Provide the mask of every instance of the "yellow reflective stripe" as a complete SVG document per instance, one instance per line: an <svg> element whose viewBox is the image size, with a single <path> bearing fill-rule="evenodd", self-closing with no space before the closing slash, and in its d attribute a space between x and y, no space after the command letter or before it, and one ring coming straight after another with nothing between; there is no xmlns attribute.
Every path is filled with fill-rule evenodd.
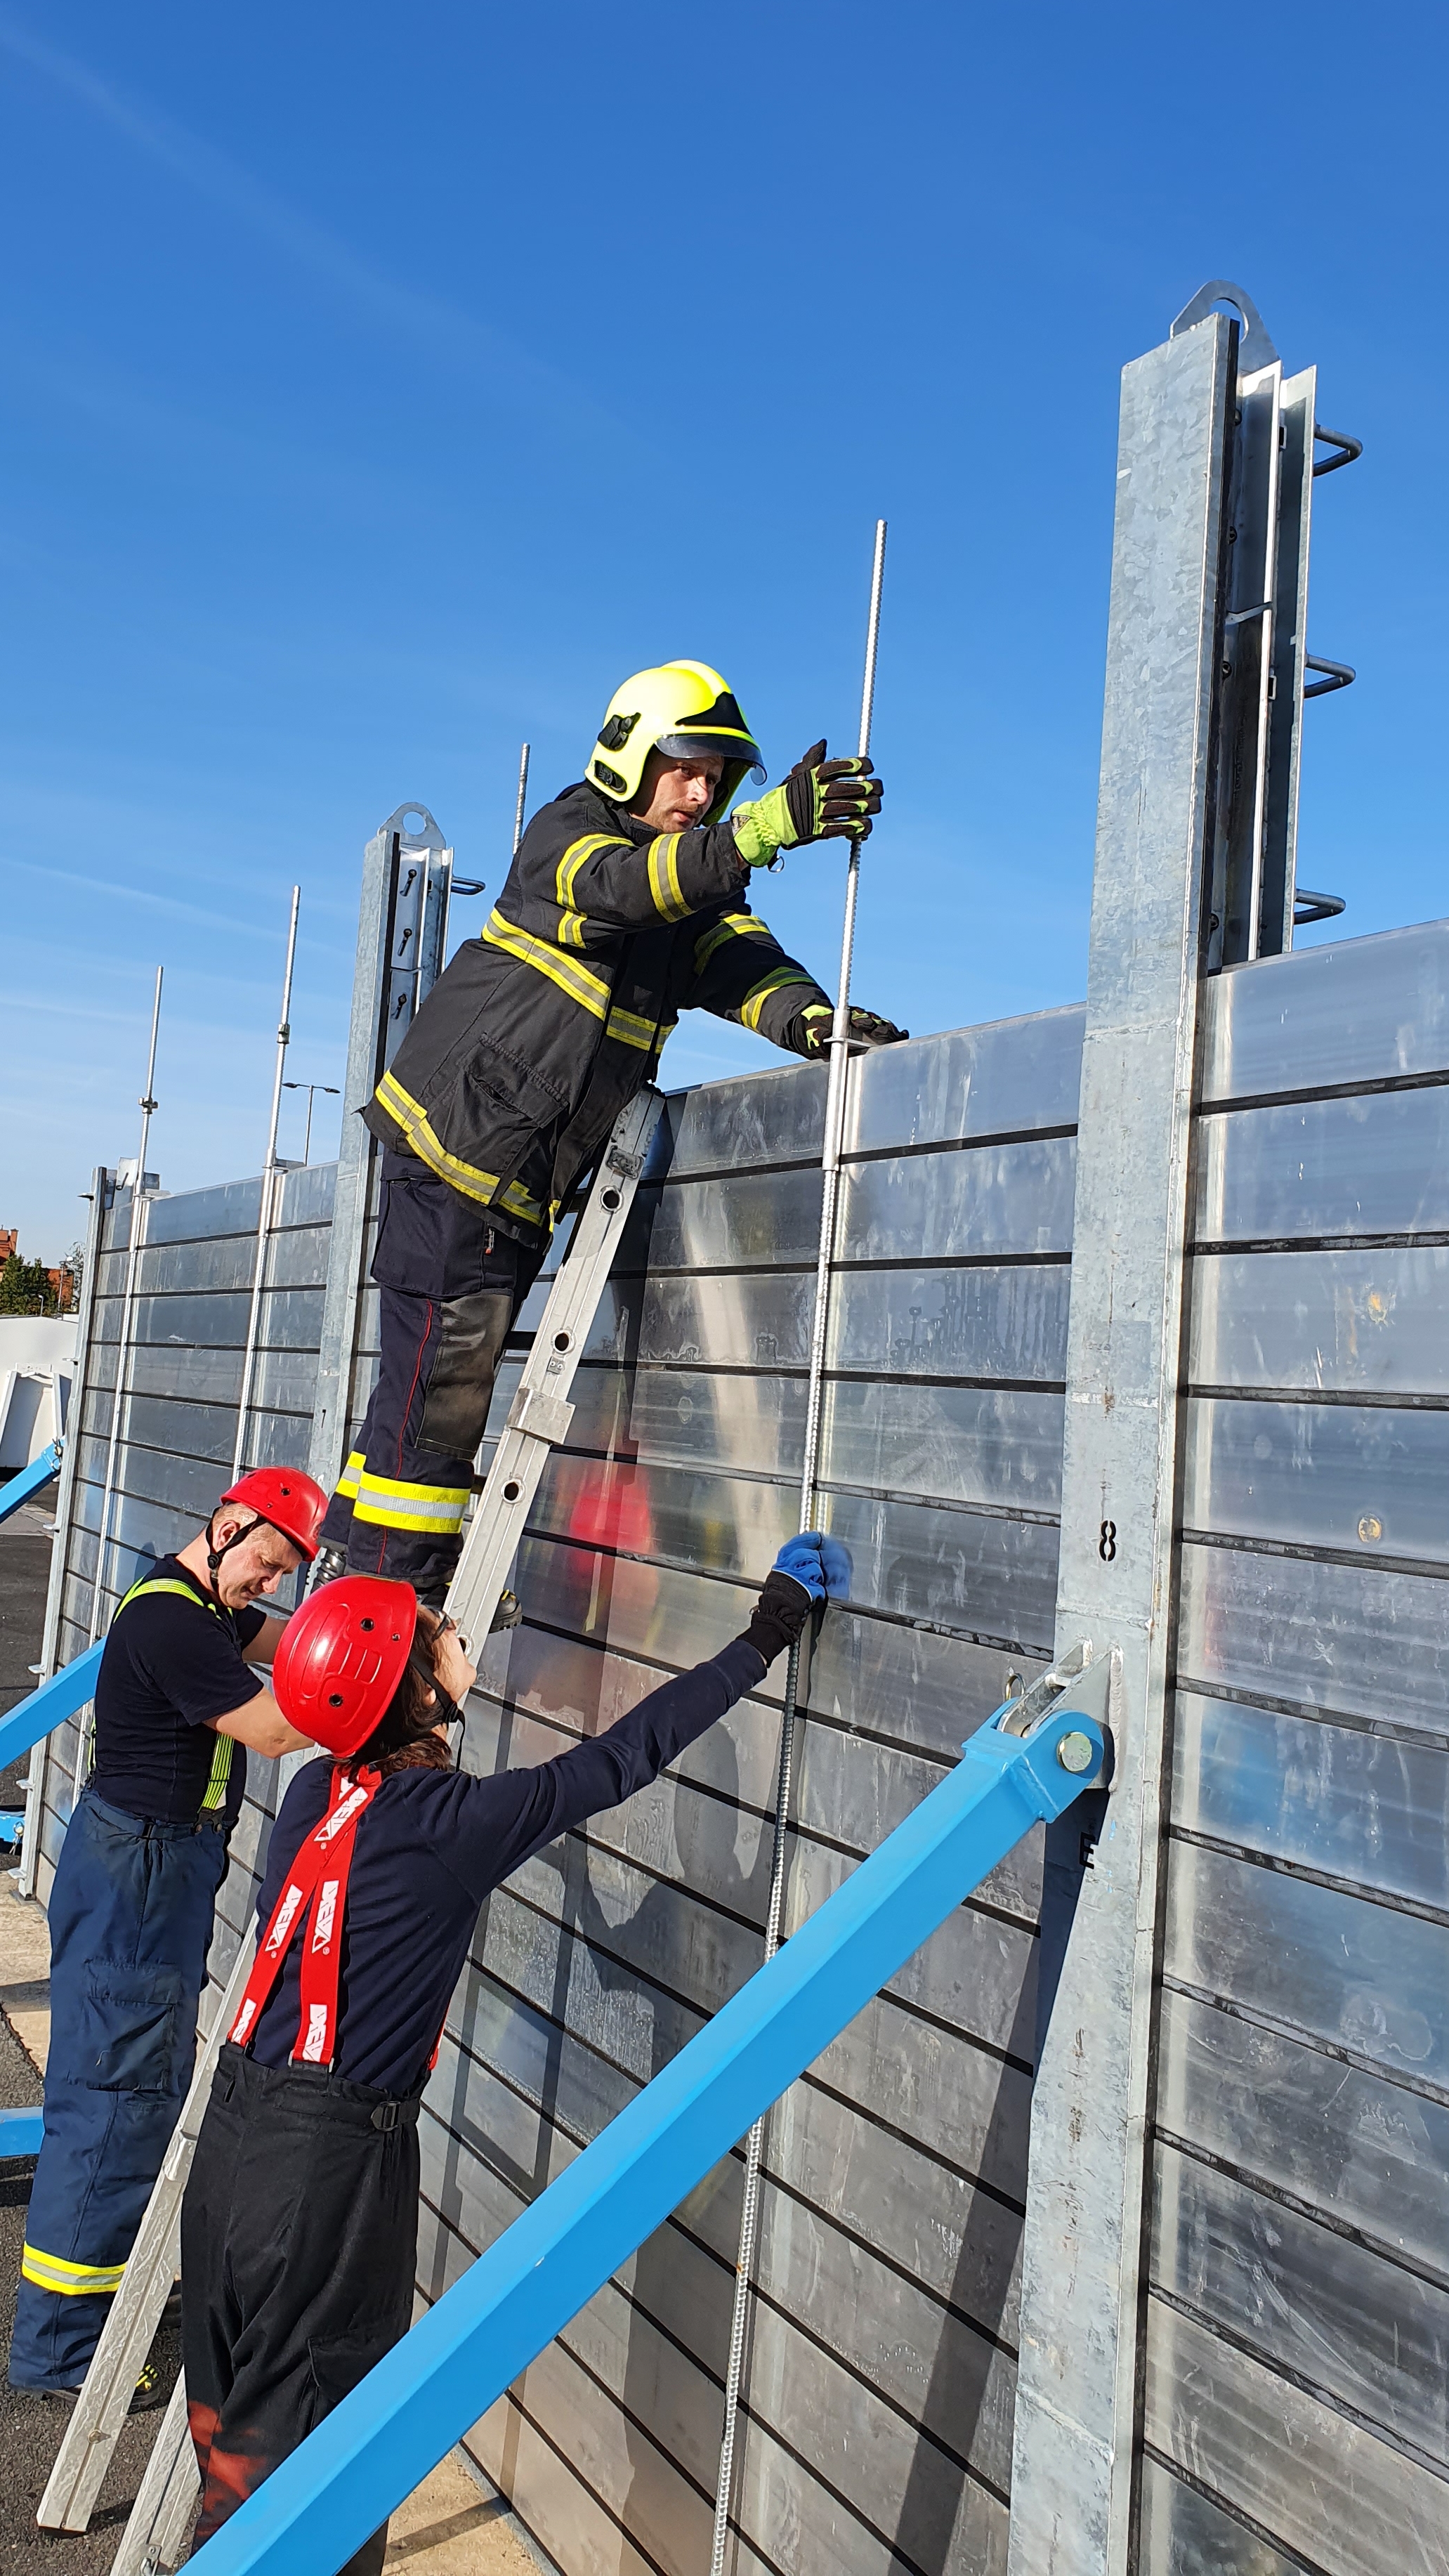
<svg viewBox="0 0 1449 2576"><path fill-rule="evenodd" d="M757 983L744 998L739 1011L741 1023L753 1031L758 1031L761 1012L766 1002L775 992L795 984L809 984L814 980L798 969L781 968Z"/></svg>
<svg viewBox="0 0 1449 2576"><path fill-rule="evenodd" d="M627 1011L617 1004L611 1008L605 1030L605 1035L646 1052L651 1052L657 1043L661 1045L677 1023L674 1019L656 1022Z"/></svg>
<svg viewBox="0 0 1449 2576"><path fill-rule="evenodd" d="M692 908L683 897L678 874L678 847L680 836L677 832L657 836L648 848L648 870L651 893L657 910L665 920L677 920L686 916Z"/></svg>
<svg viewBox="0 0 1449 2576"><path fill-rule="evenodd" d="M769 939L773 936L767 924L756 916L745 914L727 914L697 941L694 952L695 973L700 972L710 956L731 938L754 936Z"/></svg>
<svg viewBox="0 0 1449 2576"><path fill-rule="evenodd" d="M628 840L615 836L596 834L583 837L566 848L559 863L556 876L557 901L562 911L569 912L575 909L574 888L578 874L588 858L603 849L628 849L632 846Z"/></svg>
<svg viewBox="0 0 1449 2576"><path fill-rule="evenodd" d="M173 1578L143 1578L131 1587L118 1605L115 1618L136 1598L148 1594L173 1594L209 1611L219 1617L221 1613L214 1603L204 1600L187 1584Z"/></svg>
<svg viewBox="0 0 1449 2576"><path fill-rule="evenodd" d="M565 994L602 1021L606 1017L611 993L606 982L584 967L565 960L536 939L511 924L495 908L481 934L482 939L519 962L525 963L550 979Z"/></svg>
<svg viewBox="0 0 1449 2576"><path fill-rule="evenodd" d="M207 1789L201 1801L202 1812L219 1808L224 1803L235 1747L233 1738L218 1731Z"/></svg>
<svg viewBox="0 0 1449 2576"><path fill-rule="evenodd" d="M353 1452L349 1456L338 1482L336 1492L349 1500L355 1497L360 1476L365 1465L365 1453Z"/></svg>
<svg viewBox="0 0 1449 2576"><path fill-rule="evenodd" d="M119 2288L126 2267L124 2262L106 2266L81 2265L46 2253L24 2242L22 2252L21 2276L34 2285L59 2295L110 2295Z"/></svg>
<svg viewBox="0 0 1449 2576"><path fill-rule="evenodd" d="M376 1099L400 1127L413 1151L427 1166L461 1193L489 1205L494 1200L529 1223L543 1223L544 1207L514 1182L500 1191L499 1178L454 1156L443 1147L420 1104L411 1097L389 1069L377 1085Z"/></svg>
<svg viewBox="0 0 1449 2576"><path fill-rule="evenodd" d="M454 1535L459 1531L471 1488L449 1489L381 1478L364 1473L354 1515L358 1520L399 1530Z"/></svg>

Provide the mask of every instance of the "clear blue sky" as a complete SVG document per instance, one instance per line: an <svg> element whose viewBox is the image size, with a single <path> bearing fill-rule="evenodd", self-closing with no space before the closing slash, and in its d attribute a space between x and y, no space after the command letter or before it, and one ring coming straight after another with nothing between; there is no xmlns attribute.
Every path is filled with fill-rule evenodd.
<svg viewBox="0 0 1449 2576"><path fill-rule="evenodd" d="M1301 861L1305 881L1348 894L1352 933L1446 911L1444 887L1446 382L1443 10L1269 3L1244 37L1199 9L859 5L514 9L324 0L221 11L175 0L0 6L0 183L5 200L3 468L5 1069L0 1218L49 1261L76 1235L91 1166L133 1152L153 968L167 973L152 1159L169 1188L255 1171L262 1157L288 886L304 886L292 1073L340 1080L360 849L407 796L427 799L469 872L502 881L519 740L532 738L536 799L577 776L608 692L631 668L681 653L718 663L738 689L778 777L816 733L852 742L873 518L892 527L875 747L890 801L868 854L856 994L921 1032L1067 1000L1083 989L1119 366L1158 339L1205 276L1238 276L1292 366L1318 361L1321 418L1364 438L1364 462L1318 486L1311 645L1360 669L1356 688L1309 709ZM841 861L833 849L794 858L763 904L780 933L833 981ZM758 1041L691 1016L665 1058L675 1081L767 1059Z"/></svg>

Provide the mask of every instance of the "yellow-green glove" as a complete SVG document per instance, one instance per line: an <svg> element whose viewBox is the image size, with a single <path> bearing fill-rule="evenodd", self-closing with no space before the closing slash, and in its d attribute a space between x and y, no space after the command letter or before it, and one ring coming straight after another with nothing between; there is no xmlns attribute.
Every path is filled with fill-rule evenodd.
<svg viewBox="0 0 1449 2576"><path fill-rule="evenodd" d="M881 810L883 787L868 758L826 759L827 742L823 739L805 753L778 788L753 803L737 809L733 819L739 850L750 866L767 864L779 849L843 834L860 841L869 835L873 816Z"/></svg>
<svg viewBox="0 0 1449 2576"><path fill-rule="evenodd" d="M868 1049L901 1042L909 1038L909 1031L901 1029L881 1016L855 1005L850 1005L848 1035L851 1043ZM834 1007L827 1004L810 1004L800 1014L805 1052L813 1058L827 1054L834 1024Z"/></svg>

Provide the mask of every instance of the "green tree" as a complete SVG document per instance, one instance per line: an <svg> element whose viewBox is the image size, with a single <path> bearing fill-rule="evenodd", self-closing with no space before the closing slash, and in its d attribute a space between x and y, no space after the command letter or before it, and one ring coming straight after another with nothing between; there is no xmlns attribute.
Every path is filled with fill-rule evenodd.
<svg viewBox="0 0 1449 2576"><path fill-rule="evenodd" d="M41 1261L26 1261L17 1253L9 1255L0 1271L0 1314L19 1315L42 1315L54 1310L55 1300L45 1266Z"/></svg>

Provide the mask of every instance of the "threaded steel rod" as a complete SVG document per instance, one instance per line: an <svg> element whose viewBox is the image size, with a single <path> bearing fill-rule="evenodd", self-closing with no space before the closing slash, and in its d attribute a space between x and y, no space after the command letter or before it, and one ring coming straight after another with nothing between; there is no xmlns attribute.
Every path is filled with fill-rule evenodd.
<svg viewBox="0 0 1449 2576"><path fill-rule="evenodd" d="M294 885L292 891L266 1159L261 1181L258 1224L247 1333L239 1391L237 1424L231 1477L234 1482L242 1472L248 1419L251 1407L267 1252L273 1221L277 1183L276 1152L285 1061L290 1037L290 1008L301 888Z"/></svg>
<svg viewBox="0 0 1449 2576"><path fill-rule="evenodd" d="M839 980L831 1039L822 1154L822 1198L800 1498L800 1528L811 1526L816 1511L824 1371L847 1090L849 1003L860 865L858 841L851 840L847 873ZM733 2495L737 2425L753 2296L766 2114L750 2130L747 2142L710 2569L710 2576L723 2576ZM781 1723L772 1862L764 1938L764 1958L769 1961L780 1946L787 1884L789 1814L792 1801L800 1658L798 1644L789 1651ZM886 539L886 521L876 524L858 745L861 758L869 755Z"/></svg>
<svg viewBox="0 0 1449 2576"><path fill-rule="evenodd" d="M531 745L525 741L521 747L512 847L515 857L523 837L525 808L531 753Z"/></svg>

